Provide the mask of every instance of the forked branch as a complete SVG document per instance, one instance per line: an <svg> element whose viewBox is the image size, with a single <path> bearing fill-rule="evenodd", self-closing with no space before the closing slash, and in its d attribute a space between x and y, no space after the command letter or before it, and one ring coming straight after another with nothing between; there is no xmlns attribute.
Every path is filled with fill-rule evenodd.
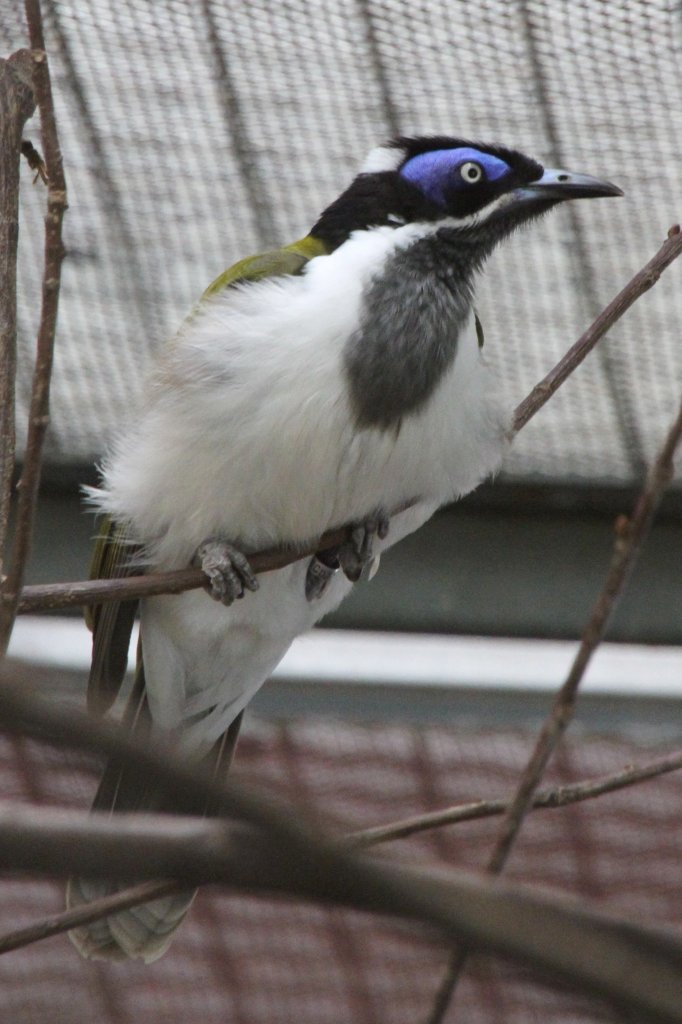
<svg viewBox="0 0 682 1024"><path fill-rule="evenodd" d="M39 0L25 0L25 10L29 29L33 67L33 88L41 119L42 144L48 181L47 211L45 219L45 248L42 301L23 470L19 484L16 523L10 566L0 594L0 654L6 650L17 609L31 545L41 471L43 444L49 420L49 397L64 247L62 241L62 221L67 206L66 187L59 141L57 133L49 70L45 48Z"/></svg>

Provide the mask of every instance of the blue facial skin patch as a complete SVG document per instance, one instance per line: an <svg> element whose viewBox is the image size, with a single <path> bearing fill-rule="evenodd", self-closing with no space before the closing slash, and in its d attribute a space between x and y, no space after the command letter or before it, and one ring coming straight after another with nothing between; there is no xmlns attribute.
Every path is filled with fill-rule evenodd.
<svg viewBox="0 0 682 1024"><path fill-rule="evenodd" d="M464 147L453 149L433 150L418 155L407 161L400 170L400 175L420 188L423 193L441 206L445 205L444 191L446 187L459 187L463 189L470 187L465 180L459 177L456 172L457 167L468 161L473 161L481 166L488 181L495 181L510 171L510 167L502 160L488 153L482 152L470 147Z"/></svg>

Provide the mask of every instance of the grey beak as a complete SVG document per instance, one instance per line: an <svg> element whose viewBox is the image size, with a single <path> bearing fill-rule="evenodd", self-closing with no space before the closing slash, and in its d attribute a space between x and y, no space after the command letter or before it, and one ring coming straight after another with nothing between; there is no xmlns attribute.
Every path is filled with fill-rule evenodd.
<svg viewBox="0 0 682 1024"><path fill-rule="evenodd" d="M609 182L584 174L579 174L560 169L545 169L543 175L536 181L516 190L516 195L520 198L527 198L546 199L555 201L582 198L590 198L618 196L624 196L623 191L617 186Z"/></svg>

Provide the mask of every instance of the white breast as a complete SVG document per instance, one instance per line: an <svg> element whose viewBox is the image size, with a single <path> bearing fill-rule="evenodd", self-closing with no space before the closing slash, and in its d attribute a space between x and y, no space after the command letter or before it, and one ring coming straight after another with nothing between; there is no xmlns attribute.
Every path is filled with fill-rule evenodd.
<svg viewBox="0 0 682 1024"><path fill-rule="evenodd" d="M423 225L356 233L332 255L314 259L301 277L280 278L229 290L212 301L182 329L162 357L148 408L140 423L123 439L106 468L101 506L129 524L137 537L153 545L159 565L185 564L198 544L208 536L222 534L251 550L274 543L305 541L331 527L365 516L379 506L390 509L416 497L441 503L466 492L497 467L503 453L506 422L479 351L473 323L462 332L453 364L423 412L406 418L399 433L356 428L349 405L341 360L344 344L358 322L363 289L390 252L424 234Z"/></svg>

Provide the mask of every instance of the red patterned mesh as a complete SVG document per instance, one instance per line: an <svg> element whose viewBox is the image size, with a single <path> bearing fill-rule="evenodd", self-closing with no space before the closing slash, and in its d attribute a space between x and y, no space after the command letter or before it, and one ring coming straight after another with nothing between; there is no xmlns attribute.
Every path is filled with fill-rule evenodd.
<svg viewBox="0 0 682 1024"><path fill-rule="evenodd" d="M84 963L64 936L0 957L0 988L4 1019L39 1024L134 1024L172 1024L199 1019L204 1024L409 1024L425 1020L447 958L447 949L412 928L373 917L289 901L251 898L211 888L201 893L168 954L154 965ZM462 730L320 721L267 722L250 720L238 749L238 772L290 801L317 808L329 822L350 828L374 825L472 798L508 795L533 743L533 733L520 730ZM681 876L682 846L680 777L672 774L622 792L559 810L537 812L528 820L509 865L509 877L596 900L601 907L645 921L682 926ZM560 1024L620 1020L610 1009L494 959L473 957L448 1018L472 1024ZM95 785L86 760L25 741L3 739L0 746L2 789L5 799L86 808ZM667 752L661 745L614 738L582 736L565 741L548 774L547 783L562 784L615 771ZM485 862L495 828L494 820L461 824L393 844L391 854L415 863L440 862L474 869ZM3 932L21 926L62 908L61 884L4 879L1 884Z"/></svg>

